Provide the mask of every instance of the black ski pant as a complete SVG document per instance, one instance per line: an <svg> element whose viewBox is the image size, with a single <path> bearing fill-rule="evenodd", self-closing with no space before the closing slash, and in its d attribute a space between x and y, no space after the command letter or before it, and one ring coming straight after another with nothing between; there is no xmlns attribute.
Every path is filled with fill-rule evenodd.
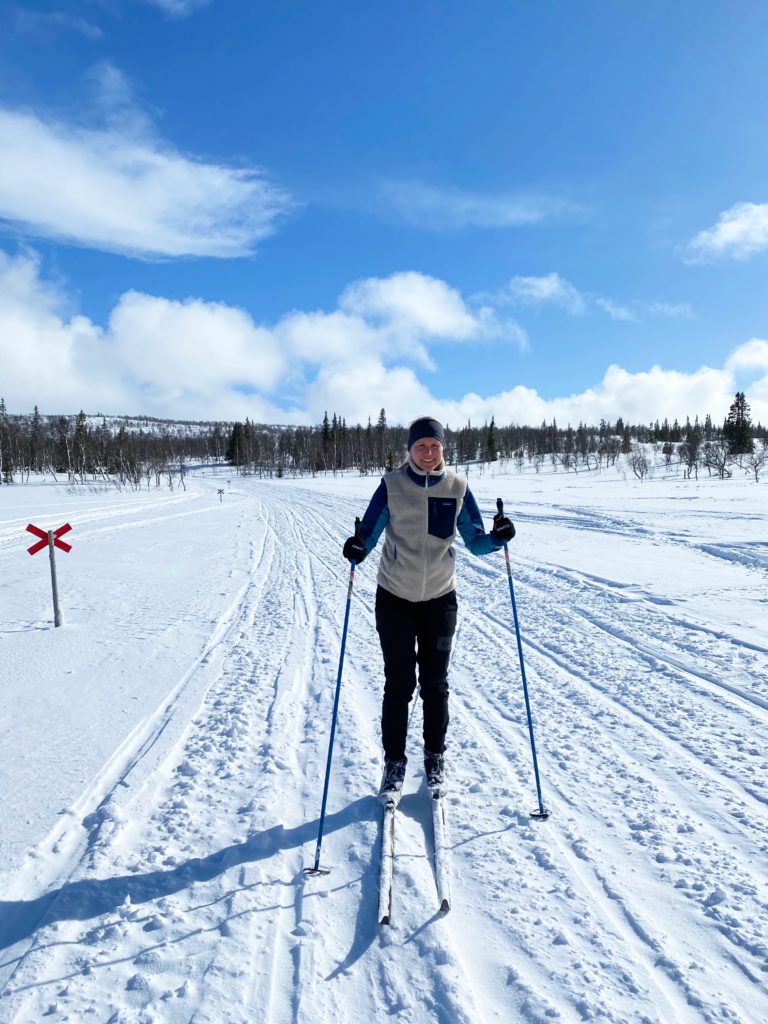
<svg viewBox="0 0 768 1024"><path fill-rule="evenodd" d="M448 706L448 671L452 642L457 620L457 603L455 591L429 601L411 602L396 596L379 586L376 597L376 621L384 662L385 685L382 709L382 738L385 758L397 760L404 758L410 702L416 687L418 665L418 679L423 707L423 736L425 750L436 753L443 753L449 719Z"/></svg>

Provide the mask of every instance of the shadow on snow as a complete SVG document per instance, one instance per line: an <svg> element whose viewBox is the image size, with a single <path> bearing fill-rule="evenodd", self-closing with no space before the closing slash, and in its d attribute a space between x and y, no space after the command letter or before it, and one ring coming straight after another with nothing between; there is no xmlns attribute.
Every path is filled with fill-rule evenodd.
<svg viewBox="0 0 768 1024"><path fill-rule="evenodd" d="M0 902L0 950L5 950L33 936L38 929L60 921L87 921L117 910L129 900L132 905L139 905L178 893L196 883L210 881L234 867L267 859L281 852L298 848L316 841L319 823L317 819L292 829L278 825L204 857L191 859L170 869L99 879L85 879L69 882L35 899ZM376 902L377 869L366 872L362 878L362 897L352 945L341 967L332 973L331 978L357 961L373 941L377 928L371 904ZM376 820L380 806L376 798L368 796L357 800L335 813L326 815L324 837L359 821ZM302 873L295 882L301 891L306 876ZM0 964L0 968L10 966L11 960Z"/></svg>

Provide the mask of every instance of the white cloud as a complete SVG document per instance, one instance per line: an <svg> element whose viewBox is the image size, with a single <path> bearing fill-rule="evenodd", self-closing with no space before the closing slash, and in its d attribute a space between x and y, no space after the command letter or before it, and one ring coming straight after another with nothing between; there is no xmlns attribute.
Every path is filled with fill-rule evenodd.
<svg viewBox="0 0 768 1024"><path fill-rule="evenodd" d="M476 317L479 327L479 337L508 343L514 345L522 352L528 351L530 347L528 332L516 321L512 318L501 316L497 310L490 306L480 306L477 310Z"/></svg>
<svg viewBox="0 0 768 1024"><path fill-rule="evenodd" d="M528 338L514 321L500 321L487 307L473 311L447 283L413 272L357 281L344 291L336 311L291 312L272 326L258 326L244 310L191 298L181 302L133 291L122 294L103 329L85 317L70 315L65 295L41 277L37 258L29 254L12 259L0 253L0 361L3 392L11 408L22 409L34 404L57 409L135 410L152 414L210 418L243 415L280 422L310 419L314 411L281 407L274 394L308 388L307 395L319 394L333 381L373 361L387 380L397 359L432 367L428 344L494 340L522 346ZM408 368L395 372L398 382L416 378Z"/></svg>
<svg viewBox="0 0 768 1024"><path fill-rule="evenodd" d="M406 422L427 410L455 428L470 421L474 424L486 423L493 416L498 424L518 423L535 425L555 419L561 427L581 421L595 425L602 418L613 422L620 415L628 421L642 423L665 418L705 417L709 412L716 420L725 414L733 398L735 383L731 371L704 366L689 374L654 366L648 371L631 373L617 365L610 366L599 383L579 393L551 399L543 398L536 389L520 385L487 397L468 392L459 400L443 400L425 386L411 370L400 367L388 369L378 360L371 359L355 365L336 366L322 370L306 394L311 422L319 422L325 409L334 409L353 423L375 417L382 404L386 409L389 422ZM754 420L768 421L768 376L768 371L747 390Z"/></svg>
<svg viewBox="0 0 768 1024"><path fill-rule="evenodd" d="M151 387L160 382L171 384L175 379L187 390L201 397L216 395L220 390L237 386L266 390L271 389L284 373L284 358L271 332L255 325L246 312L229 306L192 299L178 302L130 291L122 296L109 321L110 341L120 365L139 388Z"/></svg>
<svg viewBox="0 0 768 1024"><path fill-rule="evenodd" d="M647 303L641 304L641 308L651 315L673 318L689 319L693 319L694 315L692 307L687 303L672 303L653 301Z"/></svg>
<svg viewBox="0 0 768 1024"><path fill-rule="evenodd" d="M151 121L135 101L132 83L122 71L107 60L97 62L90 68L85 76L85 80L95 112L107 125L121 127L133 137L140 137L142 133L150 135L152 131Z"/></svg>
<svg viewBox="0 0 768 1024"><path fill-rule="evenodd" d="M123 390L114 384L112 371L104 351L104 332L85 317L68 315L66 297L54 286L39 279L37 259L32 256L23 256L13 261L0 252L0 393L5 396L10 409L31 409L34 403L52 413L76 411L94 394L110 408L122 408Z"/></svg>
<svg viewBox="0 0 768 1024"><path fill-rule="evenodd" d="M384 278L369 278L354 283L345 289L339 302L340 308L376 321L398 325L405 329L461 340L475 336L478 332L477 320L469 311L459 293L442 281L417 272L403 272Z"/></svg>
<svg viewBox="0 0 768 1024"><path fill-rule="evenodd" d="M711 228L699 232L689 243L686 250L686 256L690 261L695 262L719 257L741 259L745 259L763 250L768 249L768 204L759 204L742 202L721 213L718 222Z"/></svg>
<svg viewBox="0 0 768 1024"><path fill-rule="evenodd" d="M40 279L37 258L27 255L11 259L0 253L0 390L11 410L30 410L36 403L47 413L79 411L130 412L134 410L151 414L212 418L238 415L278 422L285 412L262 396L242 394L244 389L269 387L276 382L283 368L282 358L270 333L256 327L245 312L229 307L192 300L182 304L133 292L126 293L113 311L108 327L104 330L85 317L69 314L67 298L54 286Z"/></svg>
<svg viewBox="0 0 768 1024"><path fill-rule="evenodd" d="M495 416L497 424L514 423L537 425L543 421L556 420L560 426L581 421L594 425L602 418L611 421L620 416L629 421L642 423L665 418L685 420L685 416L704 418L708 412L716 419L727 411L735 391L733 375L727 370L704 366L689 374L654 366L648 371L631 373L616 364L607 369L602 382L579 393L545 400L535 389L521 386L490 396L466 395L459 401L442 402L433 400L429 407L451 424L467 422L481 423ZM768 373L748 389L754 419L768 420Z"/></svg>
<svg viewBox="0 0 768 1024"><path fill-rule="evenodd" d="M726 369L730 372L738 372L743 370L758 369L768 372L768 340L753 338L738 347L731 353L726 362Z"/></svg>
<svg viewBox="0 0 768 1024"><path fill-rule="evenodd" d="M600 416L614 419L620 415L633 422L642 422L663 417L705 416L707 412L717 415L718 410L729 404L733 393L729 374L725 371L704 366L691 373L663 369L657 365L646 371L631 373L616 365L610 365L599 385L560 402L578 412L578 419L594 422L595 410L600 409Z"/></svg>
<svg viewBox="0 0 768 1024"><path fill-rule="evenodd" d="M167 14L172 17L183 18L204 6L208 4L211 0L146 0L144 1L160 8Z"/></svg>
<svg viewBox="0 0 768 1024"><path fill-rule="evenodd" d="M103 37L103 32L98 26L82 18L61 11L49 12L36 11L19 6L14 6L8 12L12 30L37 36L47 36L64 32L75 32L95 41Z"/></svg>
<svg viewBox="0 0 768 1024"><path fill-rule="evenodd" d="M618 303L611 299L603 297L597 297L595 301L597 305L613 319L625 321L632 321L636 320L636 316L632 309L625 305Z"/></svg>
<svg viewBox="0 0 768 1024"><path fill-rule="evenodd" d="M275 221L292 207L288 193L269 183L260 168L238 168L203 161L180 152L154 134L146 116L131 105L129 85L118 70L101 64L97 69L99 101L107 126L95 129L43 119L32 113L0 108L0 217L26 232L105 250L147 257L205 256L234 257L253 253L257 243L275 230Z"/></svg>
<svg viewBox="0 0 768 1024"><path fill-rule="evenodd" d="M443 282L421 275L407 274L356 282L343 292L339 308L328 312L291 312L273 325L256 325L246 311L194 298L181 302L132 291L121 296L104 327L72 311L69 298L60 287L42 279L37 258L27 253L12 259L0 252L0 391L12 412L29 411L35 403L45 412L103 411L205 419L251 418L262 422L315 423L331 408L351 422L366 422L385 406L390 422L405 422L427 409L453 425L496 418L497 423L595 422L620 416L637 422L698 415L725 416L737 385L746 391L754 419L768 422L768 340L753 338L733 350L720 368L703 366L689 374L656 366L637 374L611 365L600 382L576 394L545 399L535 389L521 385L489 396L468 393L458 400L441 399L439 377L423 378L417 371L420 345L429 360L440 344L487 340L489 317L496 332L503 326L487 308L477 311Z"/></svg>
<svg viewBox="0 0 768 1024"><path fill-rule="evenodd" d="M655 316L692 318L693 312L689 304L634 300L627 303L620 303L610 298L581 291L555 271L542 276L514 276L502 290L491 293L480 293L473 297L478 301L483 300L502 305L556 305L575 315L582 315L597 307L615 320L634 321L648 315Z"/></svg>
<svg viewBox="0 0 768 1024"><path fill-rule="evenodd" d="M450 187L438 187L415 181L389 181L382 185L380 191L381 199L405 221L416 226L432 230L459 229L470 227L493 228L508 228L536 223L553 218L572 207L562 200L550 197L524 194L485 193Z"/></svg>
<svg viewBox="0 0 768 1024"><path fill-rule="evenodd" d="M587 305L584 295L575 287L555 272L542 276L515 276L509 282L505 290L500 294L501 300L516 301L525 304L545 304L549 303L561 306L571 313L579 315L586 312Z"/></svg>
<svg viewBox="0 0 768 1024"><path fill-rule="evenodd" d="M400 272L385 278L368 278L354 282L345 289L339 300L339 308L329 314L321 311L291 313L279 321L274 330L282 347L309 363L324 364L369 356L408 359L428 368L435 368L426 344L437 340L455 342L495 340L508 342L524 350L528 343L527 334L514 320L501 319L488 307L470 308L458 292L442 281L416 272Z"/></svg>
<svg viewBox="0 0 768 1024"><path fill-rule="evenodd" d="M350 361L367 352L377 353L382 345L381 332L370 326L360 317L337 310L330 313L320 311L292 313L281 319L275 327L274 332L281 349L302 363L318 365L331 361Z"/></svg>
<svg viewBox="0 0 768 1024"><path fill-rule="evenodd" d="M424 410L433 408L434 401L428 389L410 368L399 366L387 369L379 358L364 356L352 362L323 367L307 389L305 398L309 422L321 422L324 411L333 409L345 418L348 424L367 423L369 416L374 422L381 408L385 407L389 423L407 423Z"/></svg>

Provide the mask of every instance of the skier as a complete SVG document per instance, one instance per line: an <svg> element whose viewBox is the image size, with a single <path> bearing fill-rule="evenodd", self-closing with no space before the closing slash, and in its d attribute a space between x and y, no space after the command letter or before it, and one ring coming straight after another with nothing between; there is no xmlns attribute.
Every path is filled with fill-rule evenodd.
<svg viewBox="0 0 768 1024"><path fill-rule="evenodd" d="M344 542L343 556L359 564L374 548L383 530L386 538L378 572L375 617L383 656L385 680L381 724L385 764L379 796L383 803L399 801L406 772L405 750L409 704L416 687L416 665L424 715L424 763L428 786L433 796L440 796L444 789L445 770L444 757L448 721L448 669L457 613L454 542L457 530L472 553L479 556L497 550L516 534L513 523L499 512L494 517L492 530L487 534L476 502L465 480L446 469L443 459L444 427L434 418L424 416L410 423L407 460L397 469L384 475L355 534Z"/></svg>

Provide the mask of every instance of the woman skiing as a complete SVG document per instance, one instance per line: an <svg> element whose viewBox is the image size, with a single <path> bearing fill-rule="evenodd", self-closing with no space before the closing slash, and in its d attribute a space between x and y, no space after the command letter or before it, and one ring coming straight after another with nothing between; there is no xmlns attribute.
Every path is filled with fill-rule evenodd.
<svg viewBox="0 0 768 1024"><path fill-rule="evenodd" d="M492 530L487 534L476 502L464 479L447 470L443 461L444 429L436 419L423 416L409 425L407 460L397 469L384 475L370 502L356 534L345 541L343 556L359 564L374 548L383 530L386 536L378 573L375 615L383 657L385 681L381 722L385 767L379 795L383 802L399 801L407 765L405 750L409 704L416 687L416 666L423 708L424 763L428 786L435 797L443 794L445 774L444 755L448 721L448 669L457 613L454 542L458 531L472 554L481 555L496 551L516 534L512 521L497 512Z"/></svg>

